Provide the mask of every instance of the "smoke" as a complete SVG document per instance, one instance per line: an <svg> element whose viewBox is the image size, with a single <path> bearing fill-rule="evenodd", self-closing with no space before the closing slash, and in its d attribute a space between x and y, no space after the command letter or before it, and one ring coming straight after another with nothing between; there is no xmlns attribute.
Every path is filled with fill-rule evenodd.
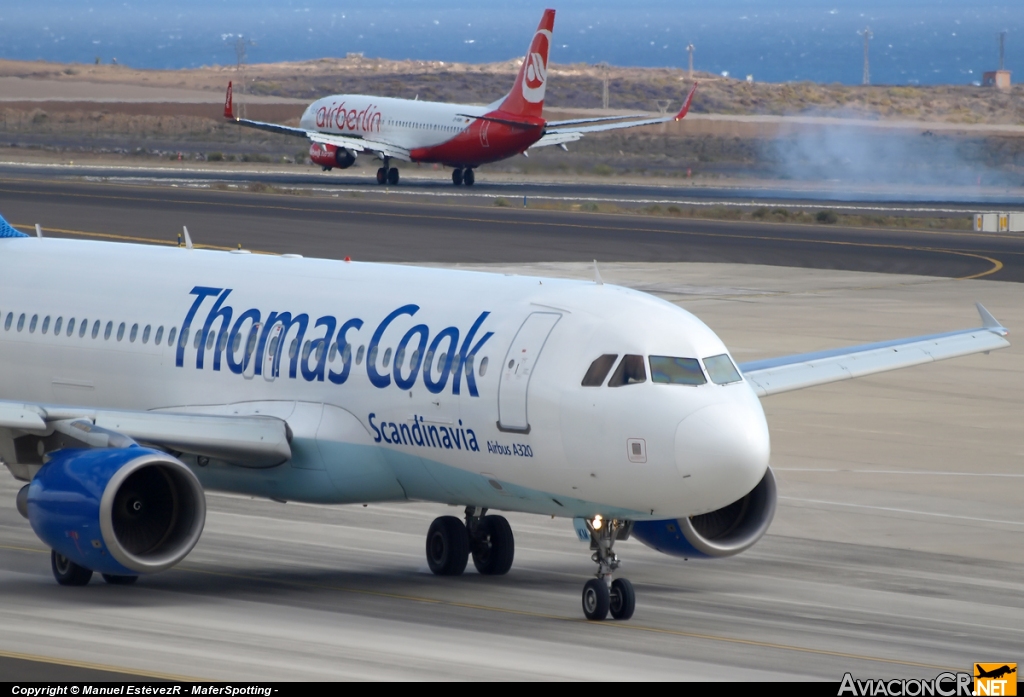
<svg viewBox="0 0 1024 697"><path fill-rule="evenodd" d="M799 131L786 133L765 144L764 159L773 163L780 177L823 184L841 198L843 186L848 184L875 185L891 198L950 198L950 191L958 189L964 194L978 189L1024 186L1024 145L1019 138L981 137L973 138L934 134L930 131L917 129L814 124L803 126Z"/></svg>

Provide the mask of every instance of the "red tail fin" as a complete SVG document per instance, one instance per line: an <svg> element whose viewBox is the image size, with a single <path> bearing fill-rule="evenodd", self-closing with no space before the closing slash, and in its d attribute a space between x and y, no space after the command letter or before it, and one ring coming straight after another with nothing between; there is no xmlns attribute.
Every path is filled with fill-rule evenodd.
<svg viewBox="0 0 1024 697"><path fill-rule="evenodd" d="M542 113L547 76L548 57L554 23L555 9L546 9L543 15L512 89L498 108L505 113L523 116L540 117Z"/></svg>
<svg viewBox="0 0 1024 697"><path fill-rule="evenodd" d="M224 107L224 117L227 119L234 119L233 111L232 82L229 81L227 89Z"/></svg>

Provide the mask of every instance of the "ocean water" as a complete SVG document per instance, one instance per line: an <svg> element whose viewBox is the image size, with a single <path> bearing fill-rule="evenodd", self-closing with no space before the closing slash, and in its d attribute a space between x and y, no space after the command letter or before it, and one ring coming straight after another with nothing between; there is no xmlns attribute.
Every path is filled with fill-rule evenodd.
<svg viewBox="0 0 1024 697"><path fill-rule="evenodd" d="M11 0L0 3L0 58L92 62L96 59L147 68L175 68L235 64L238 37L246 43L247 62L268 62L344 56L352 51L374 58L488 62L521 57L545 6L554 6L557 12L551 60L558 63L601 62L625 66L687 67L687 44L693 44L695 69L770 82L806 80L858 84L862 81L864 43L861 32L869 26L873 37L869 43L871 80L875 84L970 84L998 65L998 32L1006 31L1006 66L1024 79L1024 1L988 3L965 0L764 1L744 0L650 0L627 3L598 0L530 1L499 7L483 2L384 0L359 4L320 0L180 0L160 5L139 0L40 0L36 3Z"/></svg>

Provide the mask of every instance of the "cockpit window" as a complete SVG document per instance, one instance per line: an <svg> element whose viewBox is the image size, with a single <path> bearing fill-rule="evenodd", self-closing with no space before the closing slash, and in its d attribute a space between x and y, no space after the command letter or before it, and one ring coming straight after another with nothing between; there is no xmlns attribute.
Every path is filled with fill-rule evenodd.
<svg viewBox="0 0 1024 697"><path fill-rule="evenodd" d="M658 383L696 386L705 384L707 381L701 368L699 361L693 358L658 356L651 355L650 362L653 382Z"/></svg>
<svg viewBox="0 0 1024 697"><path fill-rule="evenodd" d="M581 386L591 386L600 387L603 383L618 356L617 354L604 354L593 361L582 381Z"/></svg>
<svg viewBox="0 0 1024 697"><path fill-rule="evenodd" d="M646 374L643 356L635 355L625 355L614 372L608 383L609 388L634 384L646 382Z"/></svg>
<svg viewBox="0 0 1024 697"><path fill-rule="evenodd" d="M711 379L715 384L722 385L740 381L742 378L729 356L725 354L704 358L704 364Z"/></svg>

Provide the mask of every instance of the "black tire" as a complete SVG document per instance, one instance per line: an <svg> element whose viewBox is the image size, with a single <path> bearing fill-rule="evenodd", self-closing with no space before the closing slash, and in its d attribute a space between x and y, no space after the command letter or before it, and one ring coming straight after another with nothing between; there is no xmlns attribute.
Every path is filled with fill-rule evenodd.
<svg viewBox="0 0 1024 697"><path fill-rule="evenodd" d="M83 586L88 584L92 577L93 571L77 564L53 550L51 550L51 567L55 578L58 584L65 586Z"/></svg>
<svg viewBox="0 0 1024 697"><path fill-rule="evenodd" d="M443 516L434 520L429 528L426 540L426 554L429 567L435 575L448 576L462 575L468 562L469 552L469 540L466 528L462 521L452 516Z"/></svg>
<svg viewBox="0 0 1024 697"><path fill-rule="evenodd" d="M463 181L463 170L458 168L452 171L452 178L453 184L457 186L462 185Z"/></svg>
<svg viewBox="0 0 1024 697"><path fill-rule="evenodd" d="M472 541L473 550L472 555L475 567L481 575L504 575L510 570L514 557L514 538L510 525L504 517L496 515L491 515L482 517L477 527L478 537Z"/></svg>
<svg viewBox="0 0 1024 697"><path fill-rule="evenodd" d="M468 186L472 186L475 182L475 177L474 173L472 169L466 169L463 177L463 181L464 185Z"/></svg>
<svg viewBox="0 0 1024 697"><path fill-rule="evenodd" d="M400 179L399 170L393 167L388 170L388 183L393 186L398 185Z"/></svg>
<svg viewBox="0 0 1024 697"><path fill-rule="evenodd" d="M628 620L633 616L635 609L635 593L632 585L630 581L626 579L616 579L611 583L610 596L610 612L613 618L617 620Z"/></svg>
<svg viewBox="0 0 1024 697"><path fill-rule="evenodd" d="M104 581L109 584L114 585L129 585L133 584L138 580L138 576L130 575L124 575L102 574Z"/></svg>
<svg viewBox="0 0 1024 697"><path fill-rule="evenodd" d="M584 614L589 621L604 621L608 615L610 603L610 593L607 583L602 579L593 578L589 580L584 587L582 598L582 603Z"/></svg>
<svg viewBox="0 0 1024 697"><path fill-rule="evenodd" d="M377 170L376 180L379 185L383 185L386 181L387 174L384 168L382 167Z"/></svg>

